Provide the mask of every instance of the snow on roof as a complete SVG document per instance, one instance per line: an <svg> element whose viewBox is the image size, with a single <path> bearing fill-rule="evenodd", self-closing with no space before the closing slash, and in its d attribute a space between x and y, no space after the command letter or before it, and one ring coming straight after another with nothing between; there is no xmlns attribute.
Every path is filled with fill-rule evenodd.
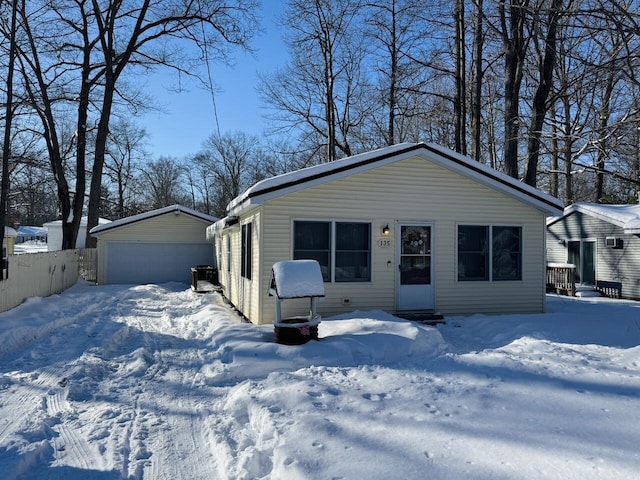
<svg viewBox="0 0 640 480"><path fill-rule="evenodd" d="M207 223L213 223L217 221L217 218L180 205L176 204L131 216L113 221L105 225L100 225L93 227L90 231L91 234L99 233L133 223L171 213L178 215L184 214L203 221Z"/></svg>
<svg viewBox="0 0 640 480"><path fill-rule="evenodd" d="M57 227L62 225L62 220L55 220L43 224L43 228ZM88 217L84 215L81 219L80 226L82 227L86 227L88 222ZM98 221L99 225L110 223L111 221L107 219L101 218L100 217Z"/></svg>
<svg viewBox="0 0 640 480"><path fill-rule="evenodd" d="M575 212L579 212L622 227L627 234L640 234L640 205L636 204L621 204L613 205L579 202L566 207L564 210L563 218ZM554 223L563 217L556 217L549 220L548 225Z"/></svg>
<svg viewBox="0 0 640 480"><path fill-rule="evenodd" d="M4 228L4 237L15 237L17 236L17 232L14 228L6 226Z"/></svg>
<svg viewBox="0 0 640 480"><path fill-rule="evenodd" d="M302 182L348 168L383 156L387 156L415 148L417 144L407 143L404 143L375 150L330 162L308 167L298 170L268 178L256 183L242 194L234 199L229 203L228 210L231 210L246 200L258 194Z"/></svg>
<svg viewBox="0 0 640 480"><path fill-rule="evenodd" d="M18 229L18 235L25 236L47 236L47 229L43 227L31 226L20 226Z"/></svg>
<svg viewBox="0 0 640 480"><path fill-rule="evenodd" d="M562 211L563 205L560 200L541 191L476 161L439 145L422 143L403 143L392 146L283 174L263 180L255 184L229 203L227 209L230 214L237 214L254 199L255 203L259 203L270 195L275 196L336 178L340 175L346 175L418 155L425 157L437 164L473 178L485 184L528 202L550 214L558 214Z"/></svg>
<svg viewBox="0 0 640 480"><path fill-rule="evenodd" d="M314 297L324 297L324 283L319 263L315 260L289 260L275 263L272 268L272 288L274 288L276 296L282 299L291 298Z"/></svg>

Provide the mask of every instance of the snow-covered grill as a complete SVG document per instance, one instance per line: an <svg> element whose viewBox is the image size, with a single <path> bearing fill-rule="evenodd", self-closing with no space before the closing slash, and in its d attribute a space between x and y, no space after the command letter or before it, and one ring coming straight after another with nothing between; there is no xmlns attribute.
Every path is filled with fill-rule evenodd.
<svg viewBox="0 0 640 480"><path fill-rule="evenodd" d="M318 338L318 326L320 322L320 316L316 311L316 302L318 297L324 297L324 284L320 267L318 262L314 260L292 260L278 262L273 265L269 291L269 295L275 296L275 309L274 336L277 343L292 345L299 345ZM282 311L281 304L284 299L310 298L310 314L282 319Z"/></svg>

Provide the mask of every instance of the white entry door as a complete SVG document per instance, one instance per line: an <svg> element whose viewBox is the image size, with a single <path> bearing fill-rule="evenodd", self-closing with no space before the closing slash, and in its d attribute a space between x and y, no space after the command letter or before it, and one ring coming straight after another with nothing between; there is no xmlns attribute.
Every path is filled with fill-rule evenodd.
<svg viewBox="0 0 640 480"><path fill-rule="evenodd" d="M399 269L396 306L397 310L429 310L434 309L432 246L432 226L427 224L404 223L399 225L397 232L398 237L397 242L398 247Z"/></svg>

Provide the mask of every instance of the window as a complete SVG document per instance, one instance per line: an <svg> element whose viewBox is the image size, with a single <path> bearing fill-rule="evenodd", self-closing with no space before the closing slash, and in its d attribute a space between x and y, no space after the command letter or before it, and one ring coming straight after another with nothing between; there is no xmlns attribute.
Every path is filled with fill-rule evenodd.
<svg viewBox="0 0 640 480"><path fill-rule="evenodd" d="M497 226L492 227L492 278L494 281L509 280L522 280L522 275L521 268L522 264L521 257L521 227Z"/></svg>
<svg viewBox="0 0 640 480"><path fill-rule="evenodd" d="M330 279L331 264L330 261L331 231L331 222L296 221L294 224L294 245L293 260L310 259L317 260L320 266L324 281L329 283Z"/></svg>
<svg viewBox="0 0 640 480"><path fill-rule="evenodd" d="M491 281L522 280L522 248L521 227L505 226L494 226L462 225L458 228L458 281Z"/></svg>
<svg viewBox="0 0 640 480"><path fill-rule="evenodd" d="M336 232L335 245L335 282L363 282L370 281L371 277L370 271L371 247L370 235L371 229L370 224L364 223L353 223L337 222L335 225Z"/></svg>
<svg viewBox="0 0 640 480"><path fill-rule="evenodd" d="M252 223L247 223L242 225L241 230L241 276L250 280L252 277Z"/></svg>
<svg viewBox="0 0 640 480"><path fill-rule="evenodd" d="M231 243L230 236L228 233L226 236L226 242L227 266L227 272L231 272L231 262L232 258L231 249Z"/></svg>
<svg viewBox="0 0 640 480"><path fill-rule="evenodd" d="M324 282L367 282L371 280L371 227L370 223L352 222L306 221L294 221L293 259L310 259L317 260L320 265Z"/></svg>

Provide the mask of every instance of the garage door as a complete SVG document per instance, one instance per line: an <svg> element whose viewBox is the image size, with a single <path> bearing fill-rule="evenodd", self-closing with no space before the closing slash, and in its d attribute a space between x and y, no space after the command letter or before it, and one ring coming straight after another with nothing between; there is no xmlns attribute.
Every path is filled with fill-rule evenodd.
<svg viewBox="0 0 640 480"><path fill-rule="evenodd" d="M105 246L106 253L105 260L105 282L113 284L130 284L165 283L171 281L190 283L190 268L199 265L211 265L213 258L213 244L207 244L128 243L124 242L108 242Z"/></svg>

